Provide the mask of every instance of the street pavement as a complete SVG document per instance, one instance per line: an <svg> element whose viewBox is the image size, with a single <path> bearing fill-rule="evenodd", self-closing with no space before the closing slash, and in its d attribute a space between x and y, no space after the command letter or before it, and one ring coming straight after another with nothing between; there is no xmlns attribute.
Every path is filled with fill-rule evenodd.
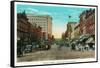
<svg viewBox="0 0 100 68"><path fill-rule="evenodd" d="M70 47L66 47L64 46L59 49L58 50L58 45L54 44L55 45L52 45L51 49L47 50L36 51L34 52L24 54L24 56L22 57L18 57L17 60L18 62L22 62L33 61L37 61L50 60L54 60L67 59L71 59L84 58L95 58L95 51L79 51L71 50Z"/></svg>

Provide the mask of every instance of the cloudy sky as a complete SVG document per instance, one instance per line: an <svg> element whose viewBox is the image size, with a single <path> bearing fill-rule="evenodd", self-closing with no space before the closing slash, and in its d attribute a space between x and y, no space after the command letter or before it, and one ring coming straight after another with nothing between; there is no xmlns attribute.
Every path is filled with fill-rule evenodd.
<svg viewBox="0 0 100 68"><path fill-rule="evenodd" d="M67 26L66 26L69 20L70 21L75 22L79 22L79 17L80 13L81 13L85 10L90 9L88 8L80 8L76 7L78 8L74 7L69 7L55 6L50 6L36 5L31 5L21 4L17 4L17 8L15 9L17 9L17 13L19 13L25 11L26 13L26 14L41 15L49 15L53 18L52 25L53 26L52 29L52 34L53 34L55 38L61 38L61 33L62 35L63 31L64 33L67 28ZM71 16L70 20L69 17L69 16Z"/></svg>

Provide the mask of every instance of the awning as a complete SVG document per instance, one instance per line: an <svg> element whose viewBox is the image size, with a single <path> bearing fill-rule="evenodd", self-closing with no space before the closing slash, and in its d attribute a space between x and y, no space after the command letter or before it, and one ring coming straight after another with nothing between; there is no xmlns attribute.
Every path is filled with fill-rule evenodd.
<svg viewBox="0 0 100 68"><path fill-rule="evenodd" d="M93 38L89 38L86 42L87 43L95 43L95 39L94 41Z"/></svg>

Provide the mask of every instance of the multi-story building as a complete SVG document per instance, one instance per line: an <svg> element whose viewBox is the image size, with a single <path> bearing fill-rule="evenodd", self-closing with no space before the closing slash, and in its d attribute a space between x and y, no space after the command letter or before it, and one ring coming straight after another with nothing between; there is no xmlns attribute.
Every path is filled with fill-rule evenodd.
<svg viewBox="0 0 100 68"><path fill-rule="evenodd" d="M42 38L41 26L40 28L39 26L37 27L33 26L28 20L27 16L26 16L25 12L21 13L17 13L17 40L20 40L28 42L26 43L36 42L40 41Z"/></svg>
<svg viewBox="0 0 100 68"><path fill-rule="evenodd" d="M86 34L95 34L95 9L89 9L91 10L87 10L83 12L80 16L80 28L81 34L85 35Z"/></svg>
<svg viewBox="0 0 100 68"><path fill-rule="evenodd" d="M88 23L84 26L86 26L86 33L89 34L95 34L95 10L90 9L90 10L87 11L86 16L86 23Z"/></svg>
<svg viewBox="0 0 100 68"><path fill-rule="evenodd" d="M36 16L29 14L27 16L28 20L32 25L38 27L39 25L42 29L43 34L45 34L45 39L48 39L48 36L52 36L52 17L48 16L40 15L42 16Z"/></svg>
<svg viewBox="0 0 100 68"><path fill-rule="evenodd" d="M81 13L80 15L80 19L79 23L72 22L68 22L67 26L67 30L65 31L65 35L69 40L76 37L77 38L81 36L82 35L95 35L95 9L90 9L88 10L87 10Z"/></svg>
<svg viewBox="0 0 100 68"><path fill-rule="evenodd" d="M74 38L74 29L77 23L78 22L68 22L67 27L67 31L66 29L65 35L70 39Z"/></svg>
<svg viewBox="0 0 100 68"><path fill-rule="evenodd" d="M75 26L74 30L74 34L75 38L79 38L80 36L80 23L79 23Z"/></svg>
<svg viewBox="0 0 100 68"><path fill-rule="evenodd" d="M86 34L86 30L85 23L85 15L86 17L85 11L81 13L80 16L80 30L81 34Z"/></svg>
<svg viewBox="0 0 100 68"><path fill-rule="evenodd" d="M30 23L29 23L27 18L25 14L25 12L21 13L18 13L17 16L17 40L23 39L24 40L28 40L29 35L29 31Z"/></svg>

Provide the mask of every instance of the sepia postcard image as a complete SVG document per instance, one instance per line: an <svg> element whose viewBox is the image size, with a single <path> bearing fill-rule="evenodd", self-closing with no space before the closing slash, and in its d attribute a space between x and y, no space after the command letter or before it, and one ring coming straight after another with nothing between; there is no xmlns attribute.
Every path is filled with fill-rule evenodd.
<svg viewBox="0 0 100 68"><path fill-rule="evenodd" d="M97 18L97 11L95 6L76 5L64 4L43 3L31 2L33 3L21 2L15 2L15 12L14 10L15 18L15 57L15 61L16 65L36 65L49 64L66 63L85 62L92 61L96 61L97 57Z"/></svg>

